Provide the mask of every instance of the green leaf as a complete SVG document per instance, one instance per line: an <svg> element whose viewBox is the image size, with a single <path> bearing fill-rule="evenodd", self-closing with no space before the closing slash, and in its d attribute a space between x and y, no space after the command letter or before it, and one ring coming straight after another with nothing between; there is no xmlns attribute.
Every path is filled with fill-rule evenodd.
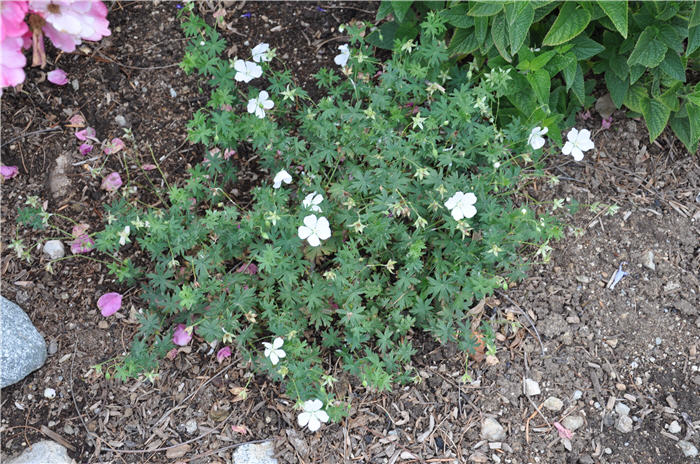
<svg viewBox="0 0 700 464"><path fill-rule="evenodd" d="M551 77L547 71L543 69L540 69L536 71L528 74L527 73L526 78L530 84L540 104L544 105L548 105L550 93Z"/></svg>
<svg viewBox="0 0 700 464"><path fill-rule="evenodd" d="M476 39L473 27L468 29L456 29L448 48L448 53L450 56L460 54L468 54L477 49L479 45Z"/></svg>
<svg viewBox="0 0 700 464"><path fill-rule="evenodd" d="M469 10L467 15L474 16L493 16L500 12L503 8L503 2L481 1L477 1L479 2L474 2L473 6Z"/></svg>
<svg viewBox="0 0 700 464"><path fill-rule="evenodd" d="M628 28L628 8L627 1L604 1L598 0L598 4L605 13L610 19L623 38L627 38Z"/></svg>
<svg viewBox="0 0 700 464"><path fill-rule="evenodd" d="M563 59L564 63L563 67L561 68L563 73L567 91L571 88L574 82L578 64L574 54L570 52L565 55L561 57Z"/></svg>
<svg viewBox="0 0 700 464"><path fill-rule="evenodd" d="M660 69L666 74L670 77L681 82L685 82L686 78L685 73L685 69L682 62L680 57L677 53L670 49L668 49L665 57L660 65Z"/></svg>
<svg viewBox="0 0 700 464"><path fill-rule="evenodd" d="M627 61L628 65L640 65L649 68L655 68L663 61L667 48L662 42L656 39L657 33L657 29L653 26L649 26L641 33L634 48Z"/></svg>
<svg viewBox="0 0 700 464"><path fill-rule="evenodd" d="M649 133L650 142L652 142L659 136L666 126L670 115L670 109L658 101L656 100L647 100L645 104L642 105L642 114L644 117Z"/></svg>
<svg viewBox="0 0 700 464"><path fill-rule="evenodd" d="M534 9L526 2L516 2L514 3L509 3L505 5L505 14L507 22L507 27L510 46L511 54L515 55L523 44L534 19Z"/></svg>
<svg viewBox="0 0 700 464"><path fill-rule="evenodd" d="M608 61L608 65L609 69L613 71L618 78L622 80L629 77L630 69L625 60L623 56L616 55L611 57Z"/></svg>
<svg viewBox="0 0 700 464"><path fill-rule="evenodd" d="M688 40L686 48L686 56L693 54L700 46L700 26L695 26L688 29Z"/></svg>
<svg viewBox="0 0 700 464"><path fill-rule="evenodd" d="M458 28L468 28L474 25L474 18L467 15L467 5L462 3L461 3L447 10L440 11L440 16L444 18L448 24Z"/></svg>
<svg viewBox="0 0 700 464"><path fill-rule="evenodd" d="M605 49L601 44L585 36L581 35L581 36L576 37L571 41L574 45L573 52L575 54L578 61L583 61L597 55Z"/></svg>
<svg viewBox="0 0 700 464"><path fill-rule="evenodd" d="M576 73L571 88L572 91L579 101L581 105L585 105L585 87L584 83L583 72L581 66L577 64Z"/></svg>
<svg viewBox="0 0 700 464"><path fill-rule="evenodd" d="M671 24L662 24L664 23L658 25L658 39L669 48L674 50L679 54L683 52L683 45L685 28L680 28Z"/></svg>
<svg viewBox="0 0 700 464"><path fill-rule="evenodd" d="M567 2L562 7L557 18L543 40L543 45L548 46L555 46L569 41L581 33L590 22L591 15L586 9L577 7L576 2Z"/></svg>
<svg viewBox="0 0 700 464"><path fill-rule="evenodd" d="M697 149L697 145L692 143L690 129L690 123L688 117L681 117L677 114L672 117L670 121L670 125L675 135L678 137L688 150L689 152L694 153Z"/></svg>
<svg viewBox="0 0 700 464"><path fill-rule="evenodd" d="M629 79L621 80L614 72L606 71L604 77L605 77L606 85L610 93L613 102L617 108L620 108L623 104L629 88Z"/></svg>
<svg viewBox="0 0 700 464"><path fill-rule="evenodd" d="M528 69L534 71L535 71L543 67L553 58L556 53L553 49L537 56L531 60Z"/></svg>
<svg viewBox="0 0 700 464"><path fill-rule="evenodd" d="M515 73L512 77L512 84L510 87L511 92L506 95L507 99L526 117L534 111L536 107L536 99L529 83L525 77L520 73Z"/></svg>
<svg viewBox="0 0 700 464"><path fill-rule="evenodd" d="M696 26L700 25L700 8L698 5L699 2L695 1L693 11L688 24L688 28L692 28Z"/></svg>
<svg viewBox="0 0 700 464"><path fill-rule="evenodd" d="M639 65L635 65L630 67L629 73L630 79L630 85L632 85L637 82L638 79L643 75L646 70L645 66Z"/></svg>
<svg viewBox="0 0 700 464"><path fill-rule="evenodd" d="M677 82L657 98L657 99L666 106L673 112L678 111L680 107L679 97L678 94L683 85L680 81L675 81Z"/></svg>
<svg viewBox="0 0 700 464"><path fill-rule="evenodd" d="M688 115L690 127L690 145L695 147L700 139L700 106L694 104L690 102L686 104L686 108Z"/></svg>
<svg viewBox="0 0 700 464"><path fill-rule="evenodd" d="M475 33L477 41L480 45L483 44L487 36L489 21L489 17L475 17L474 19Z"/></svg>
<svg viewBox="0 0 700 464"><path fill-rule="evenodd" d="M642 109L646 104L649 99L648 93L646 89L641 85L633 85L629 90L626 97L624 101L624 105L631 110L637 113L642 113Z"/></svg>
<svg viewBox="0 0 700 464"><path fill-rule="evenodd" d="M392 0L391 2L396 18L398 22L403 22L413 2L412 0Z"/></svg>
<svg viewBox="0 0 700 464"><path fill-rule="evenodd" d="M387 0L382 0L378 8L378 10L376 16L376 21L381 21L379 20L383 19L393 12L393 8L391 2Z"/></svg>
<svg viewBox="0 0 700 464"><path fill-rule="evenodd" d="M506 22L503 15L498 15L493 21L491 29L491 36L498 52L506 61L511 62L513 58L509 55L507 47Z"/></svg>

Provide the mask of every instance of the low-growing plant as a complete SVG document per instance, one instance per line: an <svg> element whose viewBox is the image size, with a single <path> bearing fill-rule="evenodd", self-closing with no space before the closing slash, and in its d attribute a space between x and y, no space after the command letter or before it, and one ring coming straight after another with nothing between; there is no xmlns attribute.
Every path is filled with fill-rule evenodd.
<svg viewBox="0 0 700 464"><path fill-rule="evenodd" d="M496 69L509 70L513 82L503 100L500 115L507 122L514 116L549 127L554 138L560 141L559 130L574 123L573 117L578 108L591 106L595 100L592 96L596 83L593 75L605 83L615 108L625 107L644 118L652 142L668 124L690 152L695 152L700 138L700 84L687 81L687 69L696 69L700 46L700 8L696 2L668 1L629 2L625 1L571 2L549 1L397 2L384 0L379 8L378 20L393 13L394 20L384 24L368 39L374 44L391 49L394 39L407 40L417 36L422 18L441 17L446 25L441 31L449 43L448 54L459 57L472 56L470 70L485 75Z"/></svg>
<svg viewBox="0 0 700 464"><path fill-rule="evenodd" d="M521 186L542 177L542 150L532 150L531 128L515 121L501 129L495 126L497 99L508 80L496 70L490 79L476 80L450 60L447 46L428 21L422 28L420 45L396 41L392 57L382 64L373 57L374 48L365 41L366 24L347 25L350 40L335 59L342 72L323 68L314 77L326 96L315 102L309 99L266 43L253 48L252 61L221 58L226 46L222 37L186 4L182 11L183 28L191 40L181 66L188 72L198 72L212 88L208 104L195 113L188 127L190 141L209 147L204 160L190 169L185 182L167 186L162 207L146 207L120 198L107 207L108 224L94 236L96 250L115 255L128 240L145 252L153 267L144 271L140 297L146 305L139 313L140 327L126 359L106 368L120 379L145 373L152 379L161 360L195 337L218 347L217 359L224 360L235 349L257 371L285 384L287 394L299 402L299 424L315 431L329 416L335 420L347 412L331 374L338 366L360 379L364 385L385 391L395 382L408 382L417 375L411 363L417 331L424 331L443 343L454 342L466 351L473 351L478 337L472 332L469 308L495 290L524 277L529 262L549 254L548 242L561 236L557 220L515 199ZM237 172L235 159L255 159L262 173L271 173L246 193L232 194ZM119 295L109 292L98 302L104 315L113 314L122 305ZM264 79L269 83L264 90L241 84ZM575 141L569 149L584 150L586 145Z"/></svg>

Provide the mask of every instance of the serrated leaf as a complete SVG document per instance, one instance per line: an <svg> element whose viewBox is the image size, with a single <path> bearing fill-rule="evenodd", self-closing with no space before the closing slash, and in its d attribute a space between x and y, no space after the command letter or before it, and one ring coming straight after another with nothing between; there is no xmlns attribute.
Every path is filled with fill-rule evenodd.
<svg viewBox="0 0 700 464"><path fill-rule="evenodd" d="M581 33L590 22L591 15L586 9L577 7L576 2L568 2L563 4L559 13L554 23L546 35L543 41L543 45L548 46L555 46L569 41Z"/></svg>
<svg viewBox="0 0 700 464"><path fill-rule="evenodd" d="M628 28L628 8L627 1L608 1L598 0L598 4L600 7L610 19L615 27L622 36L623 38L627 38Z"/></svg>
<svg viewBox="0 0 700 464"><path fill-rule="evenodd" d="M489 21L489 17L475 17L474 20L475 33L477 41L480 45L483 44L487 36Z"/></svg>
<svg viewBox="0 0 700 464"><path fill-rule="evenodd" d="M686 78L685 73L685 69L680 57L674 50L668 49L665 57L659 67L662 71L670 77L681 82L685 82Z"/></svg>
<svg viewBox="0 0 700 464"><path fill-rule="evenodd" d="M695 152L697 147L693 147L693 144L691 140L690 129L690 123L688 117L681 117L677 115L673 116L670 121L670 125L674 133L685 146L690 153Z"/></svg>
<svg viewBox="0 0 700 464"><path fill-rule="evenodd" d="M576 56L577 60L581 61L592 57L602 52L605 48L599 43L585 36L580 36L576 37L571 41L574 45L573 52Z"/></svg>
<svg viewBox="0 0 700 464"><path fill-rule="evenodd" d="M528 69L534 71L535 71L543 67L553 58L556 53L553 49L537 56L531 60Z"/></svg>
<svg viewBox="0 0 700 464"><path fill-rule="evenodd" d="M479 1L480 2L475 2L468 12L468 15L473 16L493 16L500 12L503 8L503 2Z"/></svg>
<svg viewBox="0 0 700 464"><path fill-rule="evenodd" d="M640 65L649 68L655 68L663 61L667 48L663 43L656 38L657 34L657 29L653 26L649 26L641 33L634 48L627 61L629 66Z"/></svg>
<svg viewBox="0 0 700 464"><path fill-rule="evenodd" d="M623 104L629 88L629 79L621 80L613 71L606 71L604 76L608 90L609 90L611 98L616 107L619 109Z"/></svg>
<svg viewBox="0 0 700 464"><path fill-rule="evenodd" d="M647 100L645 104L642 105L642 114L649 132L650 143L652 142L659 136L666 126L670 115L670 110L664 105L656 100Z"/></svg>
<svg viewBox="0 0 700 464"><path fill-rule="evenodd" d="M629 73L630 79L630 85L632 85L637 82L638 79L643 75L646 70L645 66L639 65L635 65L630 67Z"/></svg>
<svg viewBox="0 0 700 464"><path fill-rule="evenodd" d="M642 113L642 109L645 104L645 102L649 100L648 92L643 86L639 85L634 85L629 88L627 95L624 101L624 105L631 110L637 113Z"/></svg>
<svg viewBox="0 0 700 464"><path fill-rule="evenodd" d="M443 10L439 15L444 18L448 24L458 28L468 28L474 25L474 18L467 15L467 4L459 4L449 9Z"/></svg>
<svg viewBox="0 0 700 464"><path fill-rule="evenodd" d="M617 77L622 80L629 77L630 72L630 68L622 57L616 56L612 56L608 61L608 66L611 71L614 72Z"/></svg>
<svg viewBox="0 0 700 464"><path fill-rule="evenodd" d="M515 73L512 78L510 89L511 91L506 96L507 98L522 114L527 116L533 113L537 105L536 99L528 81L521 73Z"/></svg>
<svg viewBox="0 0 700 464"><path fill-rule="evenodd" d="M700 26L695 26L688 29L688 40L686 48L686 56L693 54L700 46Z"/></svg>
<svg viewBox="0 0 700 464"><path fill-rule="evenodd" d="M695 1L693 11L688 24L688 28L691 28L700 25L700 6L698 6L699 2Z"/></svg>
<svg viewBox="0 0 700 464"><path fill-rule="evenodd" d="M448 53L450 56L460 54L468 54L477 49L479 45L476 39L473 28L466 29L456 29L450 42L448 49Z"/></svg>
<svg viewBox="0 0 700 464"><path fill-rule="evenodd" d="M695 147L700 139L700 106L696 105L692 103L687 103L686 108L688 115L690 126L690 145Z"/></svg>
<svg viewBox="0 0 700 464"><path fill-rule="evenodd" d="M676 26L669 24L664 24L662 23L657 26L658 31L657 38L669 48L672 49L678 53L682 53L683 49L683 41L685 38ZM685 33L684 27L682 29L683 33Z"/></svg>
<svg viewBox="0 0 700 464"><path fill-rule="evenodd" d="M499 53L506 61L511 62L512 58L508 52L507 43L506 27L505 25L506 21L503 15L499 15L494 18L491 28L491 35L493 42Z"/></svg>
<svg viewBox="0 0 700 464"><path fill-rule="evenodd" d="M578 63L573 83L571 87L572 91L579 101L581 105L585 105L585 87L582 68Z"/></svg>
<svg viewBox="0 0 700 464"><path fill-rule="evenodd" d="M551 81L551 77L547 71L543 69L539 69L526 75L526 78L530 84L540 104L544 105L548 105L549 101Z"/></svg>
<svg viewBox="0 0 700 464"><path fill-rule="evenodd" d="M577 69L578 64L574 55L570 52L562 57L565 61L562 71L564 78L567 92L573 86Z"/></svg>
<svg viewBox="0 0 700 464"><path fill-rule="evenodd" d="M680 107L679 97L678 95L679 91L684 85L678 81L657 98L657 99L666 106L673 112L678 111Z"/></svg>
<svg viewBox="0 0 700 464"><path fill-rule="evenodd" d="M534 18L534 9L526 2L517 2L513 3L509 3L505 5L505 14L507 22L507 27L510 46L511 54L515 55L521 47L527 35Z"/></svg>
<svg viewBox="0 0 700 464"><path fill-rule="evenodd" d="M391 4L393 8L395 16L398 22L403 22L413 2L412 0L392 0Z"/></svg>

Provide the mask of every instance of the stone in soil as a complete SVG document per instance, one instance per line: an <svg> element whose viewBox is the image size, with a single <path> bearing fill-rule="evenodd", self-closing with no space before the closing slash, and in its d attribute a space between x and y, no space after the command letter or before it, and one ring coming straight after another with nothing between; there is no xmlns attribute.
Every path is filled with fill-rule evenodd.
<svg viewBox="0 0 700 464"><path fill-rule="evenodd" d="M681 427L678 422L674 420L668 427L668 431L673 434L679 433L681 431Z"/></svg>
<svg viewBox="0 0 700 464"><path fill-rule="evenodd" d="M501 441L506 438L506 434L504 429L499 422L492 418L485 418L482 424L481 431L481 438L485 440L492 441Z"/></svg>
<svg viewBox="0 0 700 464"><path fill-rule="evenodd" d="M551 396L547 398L543 404L546 409L553 411L559 411L562 409L563 405L563 401L557 397Z"/></svg>
<svg viewBox="0 0 700 464"><path fill-rule="evenodd" d="M571 415L563 419L562 424L563 426L573 432L583 426L584 422L584 417L576 415Z"/></svg>
<svg viewBox="0 0 700 464"><path fill-rule="evenodd" d="M57 259L65 257L65 251L64 246L60 240L51 240L46 242L43 248L43 251L46 256L51 259Z"/></svg>
<svg viewBox="0 0 700 464"><path fill-rule="evenodd" d="M653 271L657 270L656 269L654 261L654 255L652 251L647 251L643 256L643 265L647 268Z"/></svg>
<svg viewBox="0 0 700 464"><path fill-rule="evenodd" d="M75 461L71 459L67 453L66 448L52 441L41 441L30 446L18 456L6 462L6 464L75 464Z"/></svg>
<svg viewBox="0 0 700 464"><path fill-rule="evenodd" d="M698 454L698 450L696 446L690 442L683 440L677 441L677 445L682 451L685 457L696 457Z"/></svg>
<svg viewBox="0 0 700 464"><path fill-rule="evenodd" d="M615 412L620 416L625 416L629 415L630 409L630 408L623 403L622 402L618 402L615 406Z"/></svg>
<svg viewBox="0 0 700 464"><path fill-rule="evenodd" d="M526 396L535 396L540 394L541 392L538 382L529 378L524 380L523 391Z"/></svg>
<svg viewBox="0 0 700 464"><path fill-rule="evenodd" d="M50 172L48 181L50 190L54 198L58 199L66 196L71 186L71 182L67 174L67 172L70 166L70 161L67 155L63 154L56 158L56 165Z"/></svg>
<svg viewBox="0 0 700 464"><path fill-rule="evenodd" d="M630 417L626 415L621 415L618 419L615 424L615 428L622 433L630 433L633 429L633 422Z"/></svg>
<svg viewBox="0 0 700 464"><path fill-rule="evenodd" d="M0 296L0 389L13 384L21 380L30 373L43 365L47 357L47 350L45 340L33 325L26 313L18 305Z"/></svg>
<svg viewBox="0 0 700 464"><path fill-rule="evenodd" d="M277 460L274 456L274 446L272 441L266 441L266 442L254 444L246 444L241 446L236 449L233 455L233 464L278 464Z"/></svg>

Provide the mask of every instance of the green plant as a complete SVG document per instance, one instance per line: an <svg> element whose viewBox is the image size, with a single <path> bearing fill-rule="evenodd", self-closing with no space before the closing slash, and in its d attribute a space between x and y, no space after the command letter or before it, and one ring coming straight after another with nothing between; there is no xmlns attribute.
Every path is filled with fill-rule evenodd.
<svg viewBox="0 0 700 464"><path fill-rule="evenodd" d="M473 56L473 68L485 74L494 69L510 69L513 82L502 102L501 119L506 122L515 117L550 127L553 136L560 141L559 130L573 124L573 115L580 108L589 106L595 101L591 95L596 83L594 76L603 81L616 108L625 107L644 118L652 141L657 138L668 124L691 152L695 152L700 136L700 85L687 82L687 68L696 69L700 45L700 8L696 2L666 1L629 2L625 1L574 2L546 1L395 2L384 0L380 6L378 20L392 13L395 20L383 24L369 39L374 45L390 48L394 38L405 40L416 36L422 16L440 15L449 27L444 30L450 56Z"/></svg>
<svg viewBox="0 0 700 464"><path fill-rule="evenodd" d="M211 99L189 122L189 139L210 147L204 161L189 170L186 182L168 187L164 208L146 208L120 200L107 208L112 222L96 236L96 248L111 253L118 249L117 234L129 225L131 238L153 263L140 292L146 307L139 316L141 326L127 358L109 368L120 378L156 371L158 362L178 344L189 343L194 334L209 343L233 344L254 369L286 383L286 393L304 404L304 419L315 428L324 415L312 398L320 398L333 419L346 411L337 397L329 371L337 365L379 391L415 377L411 362L415 330L425 330L441 342L458 342L466 351L475 349L468 312L473 303L523 277L529 261L547 253L547 243L561 235L557 221L517 202L515 195L525 183L541 177L541 151L532 152L526 142L531 128L515 122L499 130L495 125L496 92L502 92L508 77L495 71L490 81L470 78L449 59L447 46L438 37L440 21L424 23L420 46L397 42L391 59L379 64L365 39L365 24L347 26L351 48L341 49L342 74L323 68L314 77L327 95L314 103L277 62L264 43L254 49L260 63L221 59L225 45L217 31L185 7L183 27L191 41L181 66L188 72L197 71L211 86ZM240 204L230 193L237 178L231 152L242 158L256 158L261 171L271 175L249 191L250 201ZM269 80L265 91L241 85L263 75Z"/></svg>

